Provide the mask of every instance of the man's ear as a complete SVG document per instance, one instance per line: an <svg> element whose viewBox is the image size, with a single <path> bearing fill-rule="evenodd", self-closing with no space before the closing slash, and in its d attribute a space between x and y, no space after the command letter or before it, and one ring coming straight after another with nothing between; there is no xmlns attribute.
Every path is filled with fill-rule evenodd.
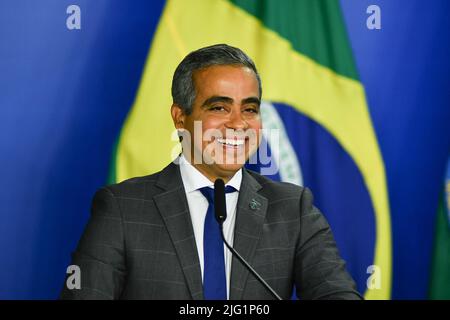
<svg viewBox="0 0 450 320"><path fill-rule="evenodd" d="M179 105L174 103L171 107L171 115L176 129L180 129L184 128L185 124L185 114L183 110Z"/></svg>

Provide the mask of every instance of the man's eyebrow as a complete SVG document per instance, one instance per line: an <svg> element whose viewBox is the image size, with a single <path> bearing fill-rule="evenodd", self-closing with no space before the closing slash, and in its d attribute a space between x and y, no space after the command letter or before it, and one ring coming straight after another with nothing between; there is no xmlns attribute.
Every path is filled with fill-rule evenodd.
<svg viewBox="0 0 450 320"><path fill-rule="evenodd" d="M204 101L202 105L202 107L206 106L211 105L218 102L222 102L226 103L231 104L233 103L233 99L229 97L223 96L212 96Z"/></svg>
<svg viewBox="0 0 450 320"><path fill-rule="evenodd" d="M241 102L242 105L249 104L255 104L259 106L260 106L261 102L259 98L257 97L250 97L243 99Z"/></svg>

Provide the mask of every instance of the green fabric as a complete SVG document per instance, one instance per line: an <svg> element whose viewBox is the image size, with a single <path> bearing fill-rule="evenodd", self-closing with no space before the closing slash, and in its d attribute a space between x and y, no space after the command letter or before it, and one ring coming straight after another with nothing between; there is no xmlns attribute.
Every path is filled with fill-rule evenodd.
<svg viewBox="0 0 450 320"><path fill-rule="evenodd" d="M450 299L450 229L447 214L447 209L445 204L444 197L442 197L439 206L437 214L436 232L434 254L433 258L430 290L430 299Z"/></svg>
<svg viewBox="0 0 450 320"><path fill-rule="evenodd" d="M294 49L321 64L344 76L357 80L358 78L343 19L340 6L338 0L282 0L228 0L237 6L258 18L266 27L271 29L290 42Z"/></svg>

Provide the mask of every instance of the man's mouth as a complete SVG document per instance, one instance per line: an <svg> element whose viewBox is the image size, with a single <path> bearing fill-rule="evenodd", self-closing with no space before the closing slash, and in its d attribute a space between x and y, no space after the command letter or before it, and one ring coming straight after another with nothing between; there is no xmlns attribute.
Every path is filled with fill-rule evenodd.
<svg viewBox="0 0 450 320"><path fill-rule="evenodd" d="M227 139L219 138L218 137L217 142L225 146L230 147L239 147L244 145L245 141L245 139Z"/></svg>

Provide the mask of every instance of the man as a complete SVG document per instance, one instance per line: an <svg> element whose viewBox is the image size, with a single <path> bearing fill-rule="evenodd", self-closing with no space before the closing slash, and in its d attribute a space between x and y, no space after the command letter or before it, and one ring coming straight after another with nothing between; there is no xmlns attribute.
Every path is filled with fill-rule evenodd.
<svg viewBox="0 0 450 320"><path fill-rule="evenodd" d="M243 168L243 164L258 147L262 125L260 116L261 82L254 62L239 49L226 45L214 45L190 53L178 66L173 77L171 115L182 140L183 155L160 172L144 177L135 178L99 190L94 197L91 218L73 256L73 264L79 266L81 271L81 289L63 289L62 298L79 299L273 299L274 297L224 246L218 235L219 225L211 216L215 201L210 196L215 179L223 179L230 192L226 196L228 216L223 225L225 237L282 299L290 299L295 285L298 296L303 299L360 299L353 281L345 269L345 264L339 255L329 226L322 214L312 204L312 193L307 189L286 183L278 183Z"/></svg>

